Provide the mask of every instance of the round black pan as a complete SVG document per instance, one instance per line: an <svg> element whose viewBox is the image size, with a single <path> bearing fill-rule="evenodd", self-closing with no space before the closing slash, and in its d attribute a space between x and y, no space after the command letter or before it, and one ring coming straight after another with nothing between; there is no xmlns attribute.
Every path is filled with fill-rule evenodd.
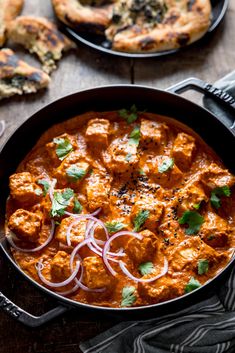
<svg viewBox="0 0 235 353"><path fill-rule="evenodd" d="M104 35L96 35L95 33L91 33L83 31L77 31L70 27L62 23L61 24L62 30L72 39L76 42L78 42L107 54L124 57L133 58L147 58L163 56L171 54L183 49L183 46L182 48L164 51L152 53L137 53L119 52L111 49L111 43L107 41ZM212 10L212 19L211 24L207 32L204 37L199 40L202 40L209 36L219 25L223 19L225 15L228 6L229 0L211 0ZM193 42L190 46L195 44Z"/></svg>
<svg viewBox="0 0 235 353"><path fill-rule="evenodd" d="M77 114L92 110L99 111L117 110L125 107L128 108L135 103L139 110L146 110L172 117L184 123L196 131L216 152L222 159L227 167L235 174L235 169L233 152L235 148L235 124L233 119L227 118L220 120L203 108L175 94L190 89L195 89L207 94L220 101L230 109L233 116L235 109L235 100L227 94L200 80L192 78L178 84L168 89L168 92L142 86L124 85L100 87L76 93L63 98L45 107L32 116L15 131L3 147L0 153L0 163L1 167L0 174L0 239L4 237L5 204L9 193L8 184L9 176L14 173L19 163L32 148L42 133L55 123L61 122ZM112 308L98 307L73 301L62 297L45 288L26 275L13 260L7 241L3 240L1 246L2 250L14 267L33 284L41 290L54 297L59 304L55 309L39 317L35 317L19 308L0 292L0 308L2 308L19 321L31 327L37 327L71 308L78 308L80 312L91 310L100 317L107 314L124 319L137 318L142 319L153 315L171 312L196 302L208 295L218 282L222 280L234 263L234 257L222 272L203 286L195 291L178 298L162 303L136 308Z"/></svg>

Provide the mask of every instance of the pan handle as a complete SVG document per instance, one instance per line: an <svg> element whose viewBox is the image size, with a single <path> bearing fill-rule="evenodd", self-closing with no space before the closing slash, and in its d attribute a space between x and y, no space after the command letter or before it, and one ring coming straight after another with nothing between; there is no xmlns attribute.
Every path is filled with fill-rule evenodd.
<svg viewBox="0 0 235 353"><path fill-rule="evenodd" d="M38 327L44 324L63 313L69 310L71 308L68 306L62 305L60 304L55 308L40 316L34 316L21 309L21 308L16 305L11 301L1 292L0 293L0 308L3 308L2 309L20 322L27 326L32 328L34 327Z"/></svg>
<svg viewBox="0 0 235 353"><path fill-rule="evenodd" d="M181 93L191 89L195 90L209 96L219 102L231 111L234 116L235 112L235 98L225 91L217 88L214 86L197 78L192 77L178 83L165 90L173 93ZM235 133L235 120L231 118L228 119L228 117L223 119L218 117L221 121L224 124Z"/></svg>

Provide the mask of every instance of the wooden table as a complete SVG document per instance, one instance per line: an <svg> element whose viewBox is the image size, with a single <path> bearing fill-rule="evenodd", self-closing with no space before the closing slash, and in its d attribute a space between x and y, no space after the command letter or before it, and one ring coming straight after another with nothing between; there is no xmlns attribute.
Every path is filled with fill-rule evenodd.
<svg viewBox="0 0 235 353"><path fill-rule="evenodd" d="M5 119L7 126L4 136L0 139L0 143L4 143L7 138L19 125L36 111L56 99L71 93L93 86L120 83L130 83L147 85L163 89L177 82L190 76L196 76L209 82L213 82L234 69L235 57L234 35L235 31L235 0L230 0L230 5L225 21L212 36L211 38L171 56L145 60L132 60L108 56L82 46L72 53L68 53L60 63L58 69L52 75L52 81L49 90L35 95L14 98L0 102L0 119ZM92 337L113 325L113 320L101 321L97 318L82 315L77 311L72 311L55 320L44 327L36 329L28 329L15 321L0 310L0 334L1 340L0 353L45 353L49 352L60 353L79 353L79 342ZM43 295L11 268L1 253L0 262L0 290L23 308L36 315L43 313L55 305L53 301ZM48 16L53 18L53 12L49 0L25 0L24 14L30 14ZM27 54L19 47L15 47L19 55L35 65L39 66L38 62ZM189 93L188 97L199 102L199 95Z"/></svg>

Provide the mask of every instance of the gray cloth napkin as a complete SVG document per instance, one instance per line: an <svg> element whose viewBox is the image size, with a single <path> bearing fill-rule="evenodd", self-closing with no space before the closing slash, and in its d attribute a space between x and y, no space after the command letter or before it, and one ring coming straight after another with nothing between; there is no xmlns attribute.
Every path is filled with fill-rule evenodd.
<svg viewBox="0 0 235 353"><path fill-rule="evenodd" d="M235 268L234 268L225 284L210 298L178 312L158 318L142 321L135 321L123 322L117 325L86 342L80 343L80 348L83 353L190 353L235 353ZM235 97L235 71L215 83L215 87L226 90ZM204 98L203 102L206 108L211 111L216 115L230 114L210 98Z"/></svg>

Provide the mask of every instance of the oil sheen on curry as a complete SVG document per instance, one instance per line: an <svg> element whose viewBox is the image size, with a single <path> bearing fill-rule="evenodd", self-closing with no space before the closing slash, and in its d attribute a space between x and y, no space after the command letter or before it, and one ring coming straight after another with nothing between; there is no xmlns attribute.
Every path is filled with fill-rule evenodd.
<svg viewBox="0 0 235 353"><path fill-rule="evenodd" d="M128 307L143 306L166 301L197 289L221 271L232 257L234 244L235 200L233 189L235 178L223 165L218 156L189 128L173 119L146 112L140 112L134 107L113 112L89 112L54 126L44 133L33 149L20 164L15 174L11 175L9 183L10 193L7 203L6 233L15 261L27 275L54 292L79 302L106 307Z"/></svg>

